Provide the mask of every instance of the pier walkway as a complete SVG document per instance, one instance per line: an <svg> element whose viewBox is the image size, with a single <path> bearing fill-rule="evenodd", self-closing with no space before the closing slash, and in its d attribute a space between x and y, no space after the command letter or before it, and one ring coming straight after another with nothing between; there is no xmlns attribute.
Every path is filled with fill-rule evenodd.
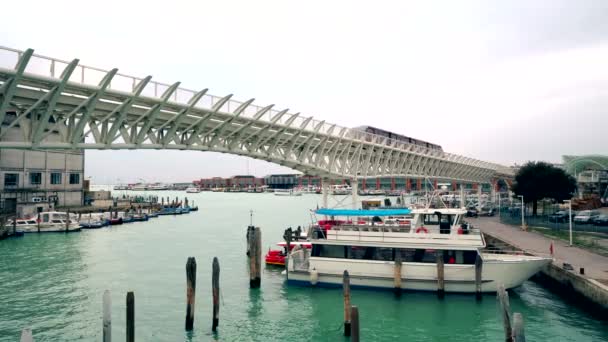
<svg viewBox="0 0 608 342"><path fill-rule="evenodd" d="M580 267L585 267L585 277L597 280L605 285L608 285L608 258L580 248L574 247L569 247L568 244L560 240L553 240L537 233L524 231L520 228L515 226L500 223L498 217L485 218L471 219L472 224L479 226L483 232L512 245L524 250L534 253L542 254L546 255L550 253L550 247L552 240L554 245L554 257L560 266L565 262L571 264L577 273Z"/></svg>

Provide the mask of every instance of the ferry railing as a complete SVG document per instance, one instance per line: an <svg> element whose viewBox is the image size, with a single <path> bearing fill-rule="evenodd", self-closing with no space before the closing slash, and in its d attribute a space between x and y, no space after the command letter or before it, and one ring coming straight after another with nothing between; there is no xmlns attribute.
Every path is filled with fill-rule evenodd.
<svg viewBox="0 0 608 342"><path fill-rule="evenodd" d="M422 233L418 234L412 234L410 227L396 226L391 226L388 229L398 228L400 231L387 230L387 226L342 226L337 229L331 229L326 232L322 229L319 229L321 237L311 239L314 240L340 241L372 242L380 242L391 243L399 239L407 238L430 239L445 241L451 240L460 241L474 241L474 238L465 238L468 236L478 236L482 239L481 231L477 228L470 228L467 234L441 234L437 233L427 234ZM464 238L453 238L455 236ZM380 238L380 241L373 240ZM403 229L407 229L407 231L401 231ZM381 233L376 235L372 233ZM370 229L378 229L376 230L369 230ZM362 228L368 230L362 230Z"/></svg>
<svg viewBox="0 0 608 342"><path fill-rule="evenodd" d="M381 145L388 145L394 148L429 157L436 158L509 174L514 173L510 169L504 166L454 154L404 141L345 127L319 120L313 119L306 123L307 118L302 117L297 114L285 113L277 120L276 124L286 125L295 130L301 130L316 133L314 128L319 127L318 133L342 139L346 138L366 143ZM57 79L71 62L41 55L33 54L25 69L26 73L35 74ZM79 63L68 81L90 86L97 87L109 71ZM133 93L137 86L144 78L128 75L121 73L116 73L107 89L129 93ZM24 51L7 47L0 46L0 68L13 70ZM159 98L166 90L170 88L171 84L150 80L141 93L141 97L148 97ZM183 105L187 105L189 100L199 92L179 86L171 97L173 102ZM208 110L225 97L205 94L195 106L199 108ZM250 104L239 116L252 119L264 106ZM233 114L236 109L245 102L229 99L222 108L223 113ZM281 112L275 109L269 109L259 120L270 122Z"/></svg>

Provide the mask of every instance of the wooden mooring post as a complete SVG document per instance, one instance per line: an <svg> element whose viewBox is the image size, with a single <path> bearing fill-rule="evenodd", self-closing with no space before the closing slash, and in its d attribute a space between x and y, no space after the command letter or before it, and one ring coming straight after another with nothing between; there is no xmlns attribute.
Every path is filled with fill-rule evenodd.
<svg viewBox="0 0 608 342"><path fill-rule="evenodd" d="M102 342L111 342L111 296L109 290L105 290L103 294L102 315Z"/></svg>
<svg viewBox="0 0 608 342"><path fill-rule="evenodd" d="M249 258L251 255L251 253L252 245L255 240L251 239L251 237L255 232L255 228L253 225L249 225L247 228L246 238L247 240L247 249L246 253Z"/></svg>
<svg viewBox="0 0 608 342"><path fill-rule="evenodd" d="M261 269L261 230L259 227L255 227L249 237L250 251L250 288L259 288L261 283L261 277L260 279Z"/></svg>
<svg viewBox="0 0 608 342"><path fill-rule="evenodd" d="M219 282L220 270L220 266L217 257L214 257L212 265L212 285L213 307L213 314L212 327L212 331L216 331L219 324L219 313L220 287Z"/></svg>
<svg viewBox="0 0 608 342"><path fill-rule="evenodd" d="M476 295L476 299L481 301L482 297L482 277L483 261L480 255L478 254L477 254L475 262L475 277Z"/></svg>
<svg viewBox="0 0 608 342"><path fill-rule="evenodd" d="M503 326L505 335L505 342L525 342L524 323L522 313L513 313L513 316L511 320L509 297L508 293L505 289L504 285L500 284L497 290L497 298L500 304L500 310L503 322Z"/></svg>
<svg viewBox="0 0 608 342"><path fill-rule="evenodd" d="M513 314L513 329L512 333L513 337L512 337L514 342L525 342L524 324L523 320L523 316L519 312L518 314L517 312Z"/></svg>
<svg viewBox="0 0 608 342"><path fill-rule="evenodd" d="M20 338L20 342L34 342L32 332L30 328L24 328L22 331L21 337Z"/></svg>
<svg viewBox="0 0 608 342"><path fill-rule="evenodd" d="M438 287L437 292L438 298L443 299L445 294L444 281L444 255L445 251L439 250L436 253L437 275L437 283Z"/></svg>
<svg viewBox="0 0 608 342"><path fill-rule="evenodd" d="M351 336L351 312L350 283L350 279L348 271L344 269L343 276L343 286L344 308L344 336Z"/></svg>
<svg viewBox="0 0 608 342"><path fill-rule="evenodd" d="M193 329L194 319L195 299L196 281L196 262L194 257L188 257L186 266L187 286L187 309L185 323L185 330L190 331Z"/></svg>
<svg viewBox="0 0 608 342"><path fill-rule="evenodd" d="M510 315L510 310L509 297L507 292L505 289L504 285L500 284L497 290L497 297L499 301L500 305L500 311L502 315L503 321L503 325L505 336L505 342L512 342L512 333Z"/></svg>
<svg viewBox="0 0 608 342"><path fill-rule="evenodd" d="M70 212L68 208L67 213L67 217L65 223L65 231L67 234L69 228L70 216Z"/></svg>
<svg viewBox="0 0 608 342"><path fill-rule="evenodd" d="M351 308L351 341L354 342L359 342L360 340L359 314L358 307L353 305Z"/></svg>
<svg viewBox="0 0 608 342"><path fill-rule="evenodd" d="M126 298L126 342L134 342L135 338L135 321L134 323L135 315L135 303L134 294L132 291L128 291Z"/></svg>
<svg viewBox="0 0 608 342"><path fill-rule="evenodd" d="M396 252L394 264L394 292L396 296L400 297L401 296L402 288L401 290L402 282L402 269L401 252L402 251L398 250Z"/></svg>

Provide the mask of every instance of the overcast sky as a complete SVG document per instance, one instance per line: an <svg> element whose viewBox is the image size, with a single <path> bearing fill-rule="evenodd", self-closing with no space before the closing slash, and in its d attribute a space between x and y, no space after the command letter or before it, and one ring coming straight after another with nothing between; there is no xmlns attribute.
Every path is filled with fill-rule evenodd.
<svg viewBox="0 0 608 342"><path fill-rule="evenodd" d="M0 30L0 44L17 49L34 48L37 53L63 59L80 58L82 63L137 76L152 75L156 80L168 83L179 81L190 90L208 88L213 95L233 94L236 99L256 98L257 105L269 104L345 126L371 125L440 144L446 151L507 165L533 160L560 161L563 154L608 153L608 1L356 1L146 1L142 2L106 0L102 2L32 1L19 0L4 3ZM133 181L187 181L204 177L252 173L259 176L289 169L242 157L206 152L178 151L86 151L86 173L97 184Z"/></svg>

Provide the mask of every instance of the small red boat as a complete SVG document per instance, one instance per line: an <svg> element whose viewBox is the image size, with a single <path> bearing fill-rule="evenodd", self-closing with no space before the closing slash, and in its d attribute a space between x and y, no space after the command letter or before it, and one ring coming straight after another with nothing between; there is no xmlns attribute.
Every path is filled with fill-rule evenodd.
<svg viewBox="0 0 608 342"><path fill-rule="evenodd" d="M268 265L274 265L285 266L285 259L287 246L286 242L280 242L276 245L283 248L279 250L275 250L269 249L269 250L265 257L265 263ZM296 241L290 243L290 251L296 246L301 246L301 248L311 249L313 245L309 242L300 242Z"/></svg>

